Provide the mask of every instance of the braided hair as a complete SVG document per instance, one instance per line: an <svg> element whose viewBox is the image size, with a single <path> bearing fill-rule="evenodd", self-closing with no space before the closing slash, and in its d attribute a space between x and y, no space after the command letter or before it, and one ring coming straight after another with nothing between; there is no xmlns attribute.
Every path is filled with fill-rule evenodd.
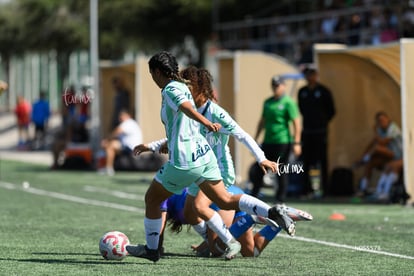
<svg viewBox="0 0 414 276"><path fill-rule="evenodd" d="M180 77L178 64L175 57L170 53L166 51L161 51L150 58L149 63L149 67L151 71L158 69L168 78L172 80L183 82L185 81Z"/></svg>

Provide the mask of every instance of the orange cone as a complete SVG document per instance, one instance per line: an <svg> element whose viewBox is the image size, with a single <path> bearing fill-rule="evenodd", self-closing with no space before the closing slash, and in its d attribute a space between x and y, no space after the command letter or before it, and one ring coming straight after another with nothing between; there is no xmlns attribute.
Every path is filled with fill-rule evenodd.
<svg viewBox="0 0 414 276"><path fill-rule="evenodd" d="M333 220L342 221L346 219L345 215L344 215L340 213L334 213L328 218L331 220Z"/></svg>

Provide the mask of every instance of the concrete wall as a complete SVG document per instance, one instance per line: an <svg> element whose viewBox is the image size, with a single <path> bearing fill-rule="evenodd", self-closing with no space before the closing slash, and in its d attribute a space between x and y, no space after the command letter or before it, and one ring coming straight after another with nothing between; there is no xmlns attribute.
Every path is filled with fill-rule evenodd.
<svg viewBox="0 0 414 276"><path fill-rule="evenodd" d="M355 160L360 157L368 142L374 137L374 119L375 113L381 110L386 111L396 123L401 127L401 100L399 74L399 70L392 69L399 66L399 47L392 45L388 47L361 49L329 49L329 46L315 47L315 54L321 82L331 88L336 106L338 112L329 127L329 164L330 170L339 166L350 167ZM362 168L355 171L355 187L363 172ZM376 181L375 175L370 185L375 186Z"/></svg>
<svg viewBox="0 0 414 276"><path fill-rule="evenodd" d="M136 93L135 88L135 68L134 64L108 64L102 63L100 67L100 83L101 117L101 133L102 137L106 137L111 131L111 125L112 115L114 111L113 104L113 100L115 95L115 91L112 84L112 80L114 77L118 77L123 80L126 87L130 93L130 99L131 101L130 106L133 117L134 116L136 107L134 103L135 103L135 97Z"/></svg>
<svg viewBox="0 0 414 276"><path fill-rule="evenodd" d="M414 88L414 79L412 75L414 71L414 39L403 39L401 42L401 82L402 104L403 143L404 149L404 175L406 190L411 196L410 203L414 203L414 177L413 173L414 161L414 143L413 139L414 133L414 98L413 94Z"/></svg>
<svg viewBox="0 0 414 276"><path fill-rule="evenodd" d="M164 127L161 121L160 113L161 107L161 90L153 81L148 68L148 62L149 58L142 56L137 59L136 64L136 86L137 100L136 104L137 108L137 117L143 133L143 139L144 143L149 142L163 138L166 136Z"/></svg>
<svg viewBox="0 0 414 276"><path fill-rule="evenodd" d="M337 110L337 115L330 124L329 133L329 153L330 169L339 166L350 166L361 153L373 134L374 116L377 111L384 110L404 129L405 175L408 192L414 196L414 187L412 173L414 150L413 143L414 111L409 107L414 105L414 99L409 93L414 90L414 79L408 73L413 71L414 49L413 40L402 40L400 61L400 44L381 47L349 49L343 47L315 47L315 54L321 82L331 89ZM219 102L250 135L254 136L264 100L271 95L270 80L273 75L299 72L297 68L279 57L255 51L239 51L235 52L218 52L217 57L218 76L216 81ZM110 82L112 77L117 75L125 78L128 86L134 93L135 116L142 128L145 143L165 136L159 113L161 101L160 90L154 83L148 71L148 57L139 57L134 65L101 67L102 91L102 131L108 129L112 106L113 90ZM255 159L242 144L231 139L230 143L239 182L247 179L248 168ZM299 87L305 84L304 80L287 82L287 91L296 101L296 94ZM355 180L360 176L361 172L357 170ZM263 141L261 136L258 142Z"/></svg>
<svg viewBox="0 0 414 276"><path fill-rule="evenodd" d="M262 52L248 51L239 51L232 53L224 53L218 55L219 85L219 103L228 111L244 130L254 138L262 110L263 101L272 95L270 83L271 77L274 75L293 73L298 73L298 69L283 59L274 55L266 54ZM254 158L245 146L239 142L234 142L232 137L230 145L233 157L239 182L247 180L249 166L255 161ZM302 79L299 82L287 80L287 92L296 100L297 88L305 83ZM263 132L258 142L261 143L263 138Z"/></svg>

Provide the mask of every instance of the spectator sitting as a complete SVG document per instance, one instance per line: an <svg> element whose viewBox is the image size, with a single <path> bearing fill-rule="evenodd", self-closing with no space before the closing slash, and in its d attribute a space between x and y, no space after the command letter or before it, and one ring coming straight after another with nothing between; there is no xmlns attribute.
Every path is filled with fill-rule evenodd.
<svg viewBox="0 0 414 276"><path fill-rule="evenodd" d="M86 123L90 116L89 113L91 112L89 111L90 107L91 96L87 87L83 86L82 89L82 94L81 94L79 102L77 103L79 106L79 120L84 124Z"/></svg>
<svg viewBox="0 0 414 276"><path fill-rule="evenodd" d="M117 127L120 122L119 121L119 117L121 110L129 110L130 98L130 93L128 89L127 89L125 85L124 80L118 77L114 77L112 80L112 84L114 88L115 92L115 94L113 100L113 110L111 127L111 131L112 131Z"/></svg>
<svg viewBox="0 0 414 276"><path fill-rule="evenodd" d="M130 114L125 110L120 110L119 117L120 123L113 131L108 139L104 139L101 143L102 148L105 150L106 156L106 167L98 172L106 174L111 176L114 175L114 162L116 155L123 151L132 152L135 146L142 143L142 134L141 130L139 126L135 120L131 118Z"/></svg>
<svg viewBox="0 0 414 276"><path fill-rule="evenodd" d="M372 174L373 168L383 169L385 165L391 161L394 161L402 159L402 136L400 128L395 124L385 112L381 111L375 115L376 124L375 129L375 135L364 151L363 156L358 160L356 164L361 164L365 165L363 178L361 178L359 196L368 194L367 191Z"/></svg>
<svg viewBox="0 0 414 276"><path fill-rule="evenodd" d="M70 123L68 127L63 126L61 130L57 132L54 138L51 148L53 156L53 163L51 169L57 169L63 165L64 161L63 154L69 143L87 143L89 140L89 134L87 129L84 123L74 117Z"/></svg>
<svg viewBox="0 0 414 276"><path fill-rule="evenodd" d="M398 180L403 168L403 163L402 159L396 159L398 160L393 160L387 163L384 170L379 179L377 183L376 191L373 198L379 201L388 202L390 198L390 192L392 187Z"/></svg>

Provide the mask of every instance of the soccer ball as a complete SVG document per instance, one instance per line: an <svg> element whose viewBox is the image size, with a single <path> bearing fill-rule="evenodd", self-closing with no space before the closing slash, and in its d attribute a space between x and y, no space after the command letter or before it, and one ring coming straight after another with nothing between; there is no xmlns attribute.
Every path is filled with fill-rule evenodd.
<svg viewBox="0 0 414 276"><path fill-rule="evenodd" d="M129 240L127 236L123 233L118 231L112 231L105 233L102 237L99 242L99 248L100 252L104 259L111 260L120 260L124 259L127 255L126 246L129 245Z"/></svg>

